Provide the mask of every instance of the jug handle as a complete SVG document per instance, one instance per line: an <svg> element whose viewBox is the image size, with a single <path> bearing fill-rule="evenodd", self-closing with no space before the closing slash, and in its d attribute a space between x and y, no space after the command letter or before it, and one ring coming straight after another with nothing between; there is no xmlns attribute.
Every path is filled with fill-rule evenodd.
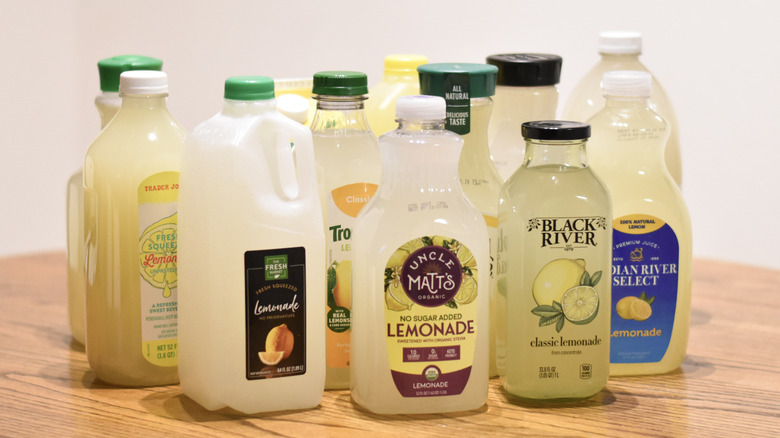
<svg viewBox="0 0 780 438"><path fill-rule="evenodd" d="M289 150L291 146L289 142L291 138L294 143L294 151L290 151L293 155L297 178L298 192L295 199L316 199L319 205L319 194L317 186L316 171L316 166L314 158L313 141L311 131L306 127L290 120L291 121L289 135L285 132L281 132L278 139L281 143L279 147L285 147Z"/></svg>

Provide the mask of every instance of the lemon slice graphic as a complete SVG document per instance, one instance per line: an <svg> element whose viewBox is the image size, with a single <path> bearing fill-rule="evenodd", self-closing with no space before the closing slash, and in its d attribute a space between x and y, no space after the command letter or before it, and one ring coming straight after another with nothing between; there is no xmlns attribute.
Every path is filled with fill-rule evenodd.
<svg viewBox="0 0 780 438"><path fill-rule="evenodd" d="M597 291L592 286L577 286L566 291L562 298L561 305L565 318L574 324L586 324L592 321L597 314L599 303L599 299Z"/></svg>
<svg viewBox="0 0 780 438"><path fill-rule="evenodd" d="M151 286L163 290L163 296L167 298L171 296L171 289L177 287L177 214L175 213L151 225L143 232L139 240L139 258L141 275Z"/></svg>

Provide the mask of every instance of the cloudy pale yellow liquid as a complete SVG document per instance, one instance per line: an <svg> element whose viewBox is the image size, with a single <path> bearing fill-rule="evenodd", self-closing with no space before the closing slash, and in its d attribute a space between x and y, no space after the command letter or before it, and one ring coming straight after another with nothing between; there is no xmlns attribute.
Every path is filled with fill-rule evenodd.
<svg viewBox="0 0 780 438"><path fill-rule="evenodd" d="M124 98L123 107L106 130L93 142L87 153L84 166L86 255L87 264L86 293L87 358L98 379L108 383L129 386L159 385L174 383L178 380L176 367L160 367L149 362L142 356L139 254L138 185L149 176L160 172L179 171L181 145L186 134L183 128L173 119L165 108L164 97L129 96Z"/></svg>
<svg viewBox="0 0 780 438"><path fill-rule="evenodd" d="M84 255L84 209L83 170L79 171L72 175L67 184L67 192L66 196L68 280L68 307L69 323L74 339L81 344L85 344L85 298ZM101 118L101 129L105 127L118 111L121 102L118 93L105 92L96 98L95 103Z"/></svg>
<svg viewBox="0 0 780 438"><path fill-rule="evenodd" d="M491 259L495 261L496 253L496 223L498 195L503 182L490 158L490 153L488 143L488 128L492 107L492 100L488 98L473 98L471 102L471 110L470 133L463 135L464 143L458 165L458 172L463 190L470 201L485 215L488 227L490 255ZM497 329L496 324L502 317L502 310L495 305L497 290L496 280L494 274L490 280L491 313L490 358L489 372L491 377L499 373L496 361L497 340L495 334Z"/></svg>
<svg viewBox="0 0 780 438"><path fill-rule="evenodd" d="M666 222L676 234L679 243L678 286L674 325L669 346L662 360L656 363L611 364L611 375L657 374L669 372L679 367L685 358L690 320L692 241L690 217L680 190L663 164L663 142L668 133L667 124L659 115L647 109L643 100L610 103L606 109L590 119L593 136L588 145L588 154L591 166L605 183L612 197L615 218L635 214L645 214L654 216ZM629 127L644 140L624 141L618 140L618 130L624 130ZM617 108L627 105L627 109Z"/></svg>
<svg viewBox="0 0 780 438"><path fill-rule="evenodd" d="M609 375L610 285L611 252L607 251L611 243L611 229L600 231L602 237L598 246L568 251L540 247L539 234L528 232L528 220L538 217L580 217L603 216L609 221L610 202L604 187L588 168L544 165L527 169L522 167L502 188L499 210L499 226L502 237L502 251L499 255L499 282L507 308L506 330L507 335L506 368L503 377L504 388L516 396L529 399L583 399L598 393L605 385ZM560 333L556 331L555 325L539 326L540 318L530 312L538 306L532 294L533 283L537 275L547 263L558 258L585 259L585 271L592 274L601 269L603 277L595 287L599 297L598 315L590 324L578 325L566 320ZM603 340L599 346L575 347L533 347L530 343L536 339L593 339L596 335ZM588 379L580 379L580 367L584 364L592 365L592 376ZM555 367L558 378L540 378L540 373L548 367ZM553 351L582 352L579 354L552 354Z"/></svg>
<svg viewBox="0 0 780 438"><path fill-rule="evenodd" d="M312 122L313 137L319 192L325 227L326 241L333 246L332 232L328 228L336 223L328 215L328 201L333 190L346 185L358 183L366 183L379 184L381 173L381 159L376 138L369 128L361 103L322 101L323 110L317 111ZM326 366L326 389L347 389L350 384L350 368ZM354 289L353 283L353 294L363 292ZM325 262L331 259L329 254Z"/></svg>

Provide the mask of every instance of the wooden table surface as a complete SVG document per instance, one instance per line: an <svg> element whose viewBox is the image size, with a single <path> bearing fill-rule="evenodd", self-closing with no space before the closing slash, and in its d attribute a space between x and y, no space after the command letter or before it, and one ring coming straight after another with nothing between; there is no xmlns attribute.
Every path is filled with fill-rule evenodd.
<svg viewBox="0 0 780 438"><path fill-rule="evenodd" d="M590 400L573 404L551 405L518 404L507 397L496 379L491 380L488 403L479 410L453 414L385 416L371 414L351 403L348 391L326 391L317 409L246 416L231 410L207 411L182 394L178 386L132 389L113 387L97 381L87 365L82 346L72 343L67 323L65 256L59 252L0 259L0 436L308 436L429 436L538 435L586 436L763 436L780 436L780 271L702 260L695 260L690 338L687 358L679 370L663 376L611 378L605 390Z"/></svg>

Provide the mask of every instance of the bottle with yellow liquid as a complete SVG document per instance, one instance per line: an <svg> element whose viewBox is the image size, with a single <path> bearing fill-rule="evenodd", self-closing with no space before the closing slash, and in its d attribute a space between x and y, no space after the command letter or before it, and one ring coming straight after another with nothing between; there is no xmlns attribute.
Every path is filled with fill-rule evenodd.
<svg viewBox="0 0 780 438"><path fill-rule="evenodd" d="M312 128L318 182L324 219L327 248L327 311L326 344L327 350L326 389L345 389L349 387L350 377L350 318L352 294L352 267L354 260L352 249L352 232L357 215L375 193L381 176L381 159L376 139L367 122L363 105L368 92L366 75L358 72L340 71L324 71L314 75L313 93L317 103ZM361 290L355 290L356 295L365 292Z"/></svg>
<svg viewBox="0 0 780 438"><path fill-rule="evenodd" d="M374 134L378 136L397 128L395 120L395 110L396 100L401 96L420 94L419 81L417 70L418 66L428 63L427 57L415 54L395 54L384 57L384 73L382 81L369 90L369 98L365 104L366 114Z"/></svg>
<svg viewBox="0 0 780 438"><path fill-rule="evenodd" d="M368 410L382 414L424 414L477 409L485 403L488 390L488 282L489 258L487 230L482 214L466 197L458 177L458 156L463 142L459 136L444 129L445 101L437 96L406 96L398 99L396 110L400 127L380 137L383 162L382 179L377 194L361 213L355 226L353 279L355 288L362 292L353 295L352 399Z"/></svg>
<svg viewBox="0 0 780 438"><path fill-rule="evenodd" d="M167 110L168 81L164 72L141 70L121 73L119 90L123 104L113 120L94 141L87 152L84 165L86 266L86 357L98 379L108 383L126 386L164 385L177 382L177 204L181 147L186 133Z"/></svg>
<svg viewBox="0 0 780 438"><path fill-rule="evenodd" d="M604 74L602 81L606 106L590 120L593 130L593 139L589 147L589 156L594 169L604 181L612 196L614 207L612 277L612 292L611 375L659 374L671 371L680 366L685 357L690 319L692 243L690 217L681 193L664 164L664 145L669 132L667 122L649 107L648 100L652 92L652 81L649 72L615 71Z"/></svg>
<svg viewBox="0 0 780 438"><path fill-rule="evenodd" d="M325 375L325 352L323 330L325 322L325 247L310 130L277 112L273 79L261 76L241 76L226 79L223 110L197 126L187 140L182 156L179 231L180 280L179 321L179 376L183 392L204 407L213 411L227 406L245 413L311 408L321 401Z"/></svg>
<svg viewBox="0 0 780 438"><path fill-rule="evenodd" d="M499 252L498 265L499 281L505 291L507 303L507 348L503 387L509 393L519 398L535 400L575 400L591 397L603 389L609 376L610 329L611 203L606 188L586 163L585 145L590 134L590 126L581 122L540 121L523 123L523 134L526 139L526 151L523 165L503 186L499 203Z"/></svg>
<svg viewBox="0 0 780 438"><path fill-rule="evenodd" d="M525 147L521 132L521 124L526 121L555 119L558 100L558 90L556 86L560 78L562 60L560 56L549 54L538 54L520 53L493 55L489 56L485 62L498 67L496 91L493 97L494 107L489 126L489 140L491 155L496 168L503 180L507 180L522 163Z"/></svg>
<svg viewBox="0 0 780 438"><path fill-rule="evenodd" d="M84 265L84 216L83 173L81 169L70 177L67 185L66 204L67 229L68 289L68 311L70 328L74 339L83 345L85 341L85 288ZM101 119L101 130L105 127L119 109L121 102L119 95L119 77L122 72L133 70L160 70L162 66L162 61L154 58L136 55L122 55L98 61L101 93L94 100Z"/></svg>
<svg viewBox="0 0 780 438"><path fill-rule="evenodd" d="M482 213L488 228L490 255L490 306L491 310L490 347L490 362L489 372L491 377L498 374L497 351L501 350L503 341L496 337L497 325L502 318L503 309L498 300L497 286L494 275L493 266L496 255L497 223L497 204L499 191L503 182L490 157L488 142L488 128L492 106L491 96L495 93L497 66L484 64L454 63L425 64L418 68L422 94L439 96L445 98L447 105L446 129L461 135L465 142L459 158L458 172L464 192L470 200Z"/></svg>
<svg viewBox="0 0 780 438"><path fill-rule="evenodd" d="M562 118L569 120L586 121L603 107L605 102L601 93L600 82L604 73L617 70L650 71L638 60L642 50L642 39L640 33L627 31L604 31L599 34L598 49L601 57L598 63L585 75L572 92L562 113ZM682 186L682 167L681 148L679 140L679 127L671 101L654 77L653 84L654 94L648 102L651 108L665 118L671 126L664 152L664 159L668 170L678 185Z"/></svg>
<svg viewBox="0 0 780 438"><path fill-rule="evenodd" d="M316 107L316 102L312 98L312 88L313 82L311 78L291 78L287 79L275 79L275 93L277 106L277 110L284 115L308 127L310 126Z"/></svg>

